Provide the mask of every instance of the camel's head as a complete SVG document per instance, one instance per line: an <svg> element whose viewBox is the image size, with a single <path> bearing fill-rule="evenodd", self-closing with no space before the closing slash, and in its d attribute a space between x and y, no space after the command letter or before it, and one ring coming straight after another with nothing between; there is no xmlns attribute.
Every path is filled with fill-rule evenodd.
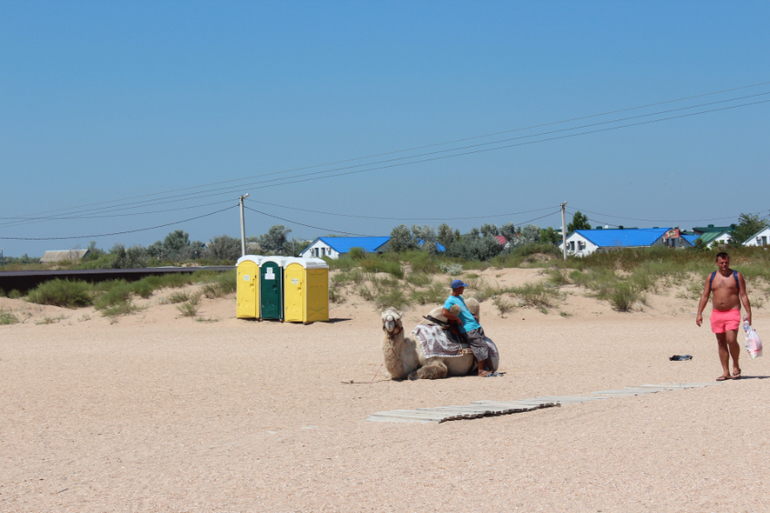
<svg viewBox="0 0 770 513"><path fill-rule="evenodd" d="M479 319L480 319L480 304L476 298L471 297L465 300L466 305L471 313Z"/></svg>
<svg viewBox="0 0 770 513"><path fill-rule="evenodd" d="M398 327L402 327L401 315L398 311L391 307L383 311L381 315L382 320L383 324L383 330L389 333L393 333Z"/></svg>

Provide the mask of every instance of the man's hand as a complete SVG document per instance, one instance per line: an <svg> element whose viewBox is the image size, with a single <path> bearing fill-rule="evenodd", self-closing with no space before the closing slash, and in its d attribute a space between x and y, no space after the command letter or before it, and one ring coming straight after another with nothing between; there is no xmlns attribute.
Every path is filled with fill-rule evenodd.
<svg viewBox="0 0 770 513"><path fill-rule="evenodd" d="M701 313L698 313L696 317L696 325L700 327L701 326L703 321L703 317Z"/></svg>
<svg viewBox="0 0 770 513"><path fill-rule="evenodd" d="M748 320L750 326L752 323L752 317L751 313L747 313L745 317L746 320Z"/></svg>

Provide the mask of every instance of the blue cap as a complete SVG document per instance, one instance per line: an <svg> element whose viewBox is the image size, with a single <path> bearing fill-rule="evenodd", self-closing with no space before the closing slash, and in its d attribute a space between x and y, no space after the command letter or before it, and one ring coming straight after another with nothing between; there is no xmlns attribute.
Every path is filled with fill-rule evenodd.
<svg viewBox="0 0 770 513"><path fill-rule="evenodd" d="M457 279L452 281L451 286L453 290L458 288L461 287L467 287L468 285L461 280Z"/></svg>

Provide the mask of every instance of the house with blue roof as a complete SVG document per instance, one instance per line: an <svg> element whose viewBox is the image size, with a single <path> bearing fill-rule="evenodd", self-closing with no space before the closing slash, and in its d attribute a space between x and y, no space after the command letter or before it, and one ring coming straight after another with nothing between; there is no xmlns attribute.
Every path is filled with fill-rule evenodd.
<svg viewBox="0 0 770 513"><path fill-rule="evenodd" d="M568 254L581 257L589 255L596 251L605 251L623 248L639 248L657 246L670 246L669 238L665 237L671 228L659 228L645 229L636 228L632 229L611 229L577 230L570 233L566 239L567 249ZM558 247L563 250L563 242Z"/></svg>
<svg viewBox="0 0 770 513"><path fill-rule="evenodd" d="M342 255L347 254L353 247L358 247L369 253L383 252L390 238L389 236L384 236L380 237L321 237L317 238L298 255L301 257L311 257L320 258L327 257L333 259L337 259Z"/></svg>

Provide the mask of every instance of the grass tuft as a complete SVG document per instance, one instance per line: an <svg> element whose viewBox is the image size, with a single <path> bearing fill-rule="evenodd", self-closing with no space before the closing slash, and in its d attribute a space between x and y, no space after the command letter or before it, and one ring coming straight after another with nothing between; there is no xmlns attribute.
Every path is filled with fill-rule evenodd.
<svg viewBox="0 0 770 513"><path fill-rule="evenodd" d="M0 308L0 325L7 325L14 324L19 322L18 318L11 312Z"/></svg>
<svg viewBox="0 0 770 513"><path fill-rule="evenodd" d="M513 304L508 301L502 296L498 296L493 300L493 304L497 307L503 317L509 312L513 309Z"/></svg>

